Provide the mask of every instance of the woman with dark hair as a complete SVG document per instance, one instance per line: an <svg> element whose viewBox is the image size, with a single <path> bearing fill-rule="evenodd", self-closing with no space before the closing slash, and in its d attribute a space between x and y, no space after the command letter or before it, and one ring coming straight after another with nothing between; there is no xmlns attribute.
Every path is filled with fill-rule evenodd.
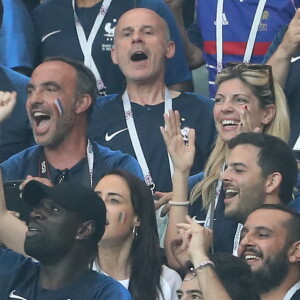
<svg viewBox="0 0 300 300"><path fill-rule="evenodd" d="M133 299L141 299L145 300L156 299L160 299L169 300L177 298L176 291L179 287L181 283L180 276L174 271L162 264L155 215L154 203L151 192L144 182L135 176L123 170L113 170L108 172L106 176L102 178L96 186L95 190L101 197L105 203L107 210L107 225L105 233L98 246L98 259L94 266L95 269L116 279L127 288L131 292Z"/></svg>

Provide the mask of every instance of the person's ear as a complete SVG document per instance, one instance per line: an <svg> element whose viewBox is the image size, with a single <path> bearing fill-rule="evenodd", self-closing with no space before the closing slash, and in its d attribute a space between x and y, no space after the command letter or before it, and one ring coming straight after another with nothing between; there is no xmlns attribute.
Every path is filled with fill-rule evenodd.
<svg viewBox="0 0 300 300"><path fill-rule="evenodd" d="M168 59L172 58L175 54L175 47L176 47L174 42L173 41L169 41L166 49L166 58Z"/></svg>
<svg viewBox="0 0 300 300"><path fill-rule="evenodd" d="M270 174L267 178L266 182L265 187L266 194L270 194L276 190L277 189L278 189L282 181L282 176L279 172L275 172L271 174Z"/></svg>
<svg viewBox="0 0 300 300"><path fill-rule="evenodd" d="M300 261L300 241L295 241L290 247L288 251L288 258L291 263L296 263Z"/></svg>
<svg viewBox="0 0 300 300"><path fill-rule="evenodd" d="M133 226L136 227L140 226L140 221L138 217L139 216L134 216L133 222Z"/></svg>
<svg viewBox="0 0 300 300"><path fill-rule="evenodd" d="M94 221L90 220L82 223L81 223L76 233L75 238L77 240L84 240L88 239L94 234L95 230L95 225Z"/></svg>
<svg viewBox="0 0 300 300"><path fill-rule="evenodd" d="M262 124L266 125L270 123L274 118L276 113L276 109L274 104L272 104L268 105L268 106L264 108L264 112L262 122L261 120Z"/></svg>
<svg viewBox="0 0 300 300"><path fill-rule="evenodd" d="M92 100L91 95L87 94L84 94L80 96L76 103L76 113L78 114L87 111L90 106L91 106L92 102Z"/></svg>
<svg viewBox="0 0 300 300"><path fill-rule="evenodd" d="M111 58L114 64L118 64L118 60L117 59L115 47L113 46L111 50Z"/></svg>

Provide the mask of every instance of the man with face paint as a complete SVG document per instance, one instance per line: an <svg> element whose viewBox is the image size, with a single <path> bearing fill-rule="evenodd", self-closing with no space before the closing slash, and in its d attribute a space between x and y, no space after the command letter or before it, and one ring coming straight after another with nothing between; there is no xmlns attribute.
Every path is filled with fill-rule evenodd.
<svg viewBox="0 0 300 300"><path fill-rule="evenodd" d="M92 72L80 62L72 59L61 57L50 58L35 69L27 88L27 97L26 107L29 119L31 123L35 140L38 145L27 149L10 158L1 164L4 181L11 180L21 180L28 178L22 183L21 188L32 178L39 180L48 185L57 184L69 180L77 182L92 187L109 169L116 168L125 169L141 177L140 167L134 158L101 146L87 139L86 130L89 117L97 92L95 78Z"/></svg>
<svg viewBox="0 0 300 300"><path fill-rule="evenodd" d="M250 214L246 220L242 231L239 250L239 256L244 259L249 264L256 279L262 300L296 300L300 299L300 277L299 273L300 251L300 215L297 213L281 205L276 205L268 204L261 207Z"/></svg>

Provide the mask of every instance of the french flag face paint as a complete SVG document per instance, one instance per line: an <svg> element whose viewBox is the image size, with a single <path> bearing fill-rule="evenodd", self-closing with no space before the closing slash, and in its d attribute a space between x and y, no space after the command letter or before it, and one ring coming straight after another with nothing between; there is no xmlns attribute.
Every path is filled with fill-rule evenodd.
<svg viewBox="0 0 300 300"><path fill-rule="evenodd" d="M122 224L125 224L126 222L127 217L126 212L123 211L119 213L118 222Z"/></svg>
<svg viewBox="0 0 300 300"><path fill-rule="evenodd" d="M57 98L58 99L54 99L56 100L54 101L60 115L60 116L63 115L64 111L63 107L62 102L61 100Z"/></svg>

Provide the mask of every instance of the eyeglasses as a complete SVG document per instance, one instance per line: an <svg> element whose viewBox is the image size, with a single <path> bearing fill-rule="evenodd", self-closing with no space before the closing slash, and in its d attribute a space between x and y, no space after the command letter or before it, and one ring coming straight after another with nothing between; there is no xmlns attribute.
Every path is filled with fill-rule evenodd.
<svg viewBox="0 0 300 300"><path fill-rule="evenodd" d="M272 66L265 64L258 64L244 63L232 62L228 62L226 65L226 67L228 67L232 68L236 66L240 66L250 70L259 71L263 70L268 72L269 78L269 88L271 92L271 96L274 102L275 102L275 96L274 83L272 70Z"/></svg>

